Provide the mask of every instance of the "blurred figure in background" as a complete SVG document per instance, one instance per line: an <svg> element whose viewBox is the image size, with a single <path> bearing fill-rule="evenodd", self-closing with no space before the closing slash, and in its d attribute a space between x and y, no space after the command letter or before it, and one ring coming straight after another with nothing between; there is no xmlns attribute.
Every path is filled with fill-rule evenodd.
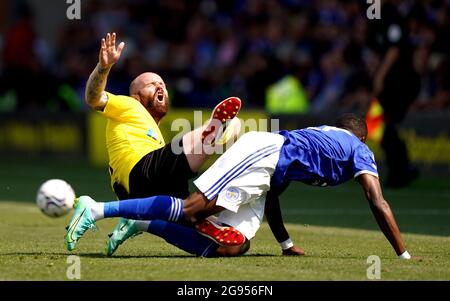
<svg viewBox="0 0 450 301"><path fill-rule="evenodd" d="M398 8L399 0L389 0L381 8L383 18L369 21L369 45L379 57L380 61L373 79L373 96L378 99L384 110L385 128L381 145L384 151L388 172L385 184L389 187L401 187L407 185L418 176L418 170L411 165L406 145L399 136L398 126L404 118L411 104L415 101L420 89L420 79L414 67L413 60L413 50L406 28L406 19L399 13Z"/></svg>
<svg viewBox="0 0 450 301"><path fill-rule="evenodd" d="M18 10L18 17L16 22L7 31L5 37L5 43L3 56L4 64L5 87L14 91L16 96L16 107L23 109L34 106L38 107L35 90L32 89L38 67L34 51L35 34L33 26L33 14L28 6L22 5ZM24 89L24 82L29 87Z"/></svg>
<svg viewBox="0 0 450 301"><path fill-rule="evenodd" d="M4 103L1 105L0 110L5 111L26 111L30 112L43 111L60 111L70 109L76 110L79 107L71 93L72 89L70 85L64 81L55 71L58 62L55 61L50 48L48 42L39 35L36 29L36 22L34 12L31 7L23 3L19 3L15 9L16 14L11 26L6 30L2 57L3 61L3 74L0 66L0 72L2 84L0 88L0 102L2 102L2 96L7 95L5 98L9 98L8 104Z"/></svg>
<svg viewBox="0 0 450 301"><path fill-rule="evenodd" d="M32 10L18 15L18 10L4 26L9 29L1 33L4 38L4 63L0 65L0 73L5 80L1 82L5 87L7 82L15 83L14 76L21 73L25 76L40 75L27 82L42 89L42 84L35 84L40 80L50 84L52 95L24 95L28 91L20 91L18 97L32 103L46 102L56 94L61 98L58 86L65 85L75 94L74 108L85 108L83 100L85 79L89 74L98 47L94 42L110 29L120 34L127 42L127 52L110 78L109 85L111 92L117 94L128 94L128 83L146 69L165 74L174 107L211 107L210 99L222 99L229 95L237 95L246 101L247 107L264 108L265 90L289 77L302 86L310 103L307 110L294 113L308 113L327 114L323 109L335 113L334 107L341 111L364 113L361 105L372 89L366 81L375 82L376 93L389 94L396 82L407 83L408 77L401 80L395 77L412 69L411 56L419 48L420 76L422 80L421 109L449 108L448 69L450 20L447 0L387 2L382 8L381 20L371 20L366 17L367 3L359 0L275 1L241 1L237 0L225 1L214 0L194 1L179 0L173 1L156 0L110 1L106 0L88 1L82 5L82 22L67 22L63 19L54 35L42 34L43 29L38 26L50 18L46 3L30 0ZM373 81L377 63L370 61L367 40L370 26L371 46L384 63ZM47 45L54 45L47 60L43 60L38 47L45 35ZM423 6L420 18L404 18L415 6ZM388 54L399 48L400 55L389 63ZM395 106L403 106L416 97L408 96L409 100L401 100ZM19 1L8 0L12 7L19 7ZM413 42L412 48L408 46L408 35ZM394 78L393 84L380 88ZM68 108L69 103L66 96L66 104L59 107ZM0 99L6 91L1 88ZM25 110L19 105L15 110ZM401 85L398 90L407 91ZM416 93L409 89L408 94Z"/></svg>

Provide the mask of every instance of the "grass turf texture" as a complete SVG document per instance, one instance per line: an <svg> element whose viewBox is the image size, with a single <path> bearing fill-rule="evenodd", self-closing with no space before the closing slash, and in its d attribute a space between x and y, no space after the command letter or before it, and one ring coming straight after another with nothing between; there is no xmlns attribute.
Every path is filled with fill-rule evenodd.
<svg viewBox="0 0 450 301"><path fill-rule="evenodd" d="M35 193L40 183L49 178L63 178L72 184L77 194L89 194L97 199L114 199L109 187L108 174L104 168L94 169L78 162L66 162L62 164L55 162L20 162L8 161L9 167L0 170L0 280L67 280L66 271L69 265L66 260L72 254L81 256L81 280L367 280L366 271L370 264L366 262L368 255L378 255L381 259L381 280L450 280L450 179L421 179L407 189L385 190L385 196L392 206L409 251L420 259L412 261L402 261L398 259L387 241L379 230L358 185L352 182L333 188L317 188L295 183L282 195L282 204L287 227L294 241L306 249L307 255L303 257L281 257L279 248L266 224L261 227L247 255L237 258L197 258L186 253L149 234L144 234L128 241L121 246L114 257L108 259L104 254L107 233L112 230L117 219L98 221L99 232L89 231L79 242L76 250L71 253L65 250L63 238L70 215L59 218L50 218L43 215L34 204Z"/></svg>

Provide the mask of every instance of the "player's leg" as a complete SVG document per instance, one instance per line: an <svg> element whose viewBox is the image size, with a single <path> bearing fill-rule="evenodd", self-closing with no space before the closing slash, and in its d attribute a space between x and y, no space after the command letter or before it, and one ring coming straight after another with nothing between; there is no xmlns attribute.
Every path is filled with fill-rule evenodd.
<svg viewBox="0 0 450 301"><path fill-rule="evenodd" d="M239 119L235 118L241 107L241 102L239 98L235 97L229 97L218 104L214 109L208 122L203 126L185 134L182 139L183 147L183 152L186 156L192 171L196 173L209 156L211 154L209 148L214 144L224 144L229 140L237 136L240 130L240 123Z"/></svg>
<svg viewBox="0 0 450 301"><path fill-rule="evenodd" d="M250 242L251 240L259 229L263 219L265 198L260 198L250 203L241 205L238 212L236 213L226 210L220 213L217 219L217 223L229 225L244 235L246 239L244 243L239 246L229 246L219 247L216 251L216 256L236 256L244 254L250 247Z"/></svg>
<svg viewBox="0 0 450 301"><path fill-rule="evenodd" d="M194 223L206 217L217 213L225 209L216 205L214 200L210 201L202 193L194 193L184 200L178 198L162 195L143 198L138 198L118 201L106 202L96 202L88 196L84 196L80 197L76 204L81 203L86 207L90 209L92 218L95 221L106 218L119 217L141 220L150 220L159 219L174 222L184 222L186 221Z"/></svg>
<svg viewBox="0 0 450 301"><path fill-rule="evenodd" d="M380 102L384 109L385 127L383 138L381 142L381 146L385 154L386 162L388 169L385 185L389 187L399 187L406 186L418 176L418 171L416 167L412 165L408 155L406 144L401 138L398 132L398 127L406 115L409 107L416 97L419 92L420 82L416 73L412 72L401 76L391 74L385 84L385 88L379 97Z"/></svg>
<svg viewBox="0 0 450 301"><path fill-rule="evenodd" d="M130 191L125 198L121 197L120 199L140 198L153 195L169 195L185 199L189 197L188 180L196 175L189 164L187 157L183 152L180 154L175 154L169 144L144 156L134 167L130 173L129 182ZM205 154L201 154L195 158L199 168L206 158ZM121 244L129 237L124 233L119 240ZM112 245L108 246L110 250L116 248L117 243L112 239ZM184 147L186 142L178 140L171 143L179 143L179 146ZM198 129L195 131L199 142L202 129ZM119 221L115 228L117 229L123 226L123 222ZM188 201L188 208L197 202Z"/></svg>
<svg viewBox="0 0 450 301"><path fill-rule="evenodd" d="M188 180L197 174L192 172L185 155L182 153L178 155L173 152L170 144L147 154L134 166L129 176L129 193L124 188L120 190L115 188L116 195L122 200L126 199L139 198L155 195L170 195L175 197L184 199L189 196L189 189ZM109 255L113 253L117 247L130 237L135 236L137 232L141 233L146 231L149 221L128 221L125 219L120 219L113 231L107 245L107 254ZM118 191L123 191L123 194L119 194ZM135 225L142 228L138 230Z"/></svg>
<svg viewBox="0 0 450 301"><path fill-rule="evenodd" d="M239 245L233 246L221 246L217 248L213 256L225 257L226 256L238 256L247 252L250 247L250 242L260 227L263 219L265 198L262 197L249 203L241 205L237 214L228 210L223 211L213 220L210 218L204 221L220 225L223 227L230 226L234 227L234 231L239 231L245 237L245 241ZM196 225L198 232L207 237L211 237L211 232L207 233L206 229L201 229L200 225ZM226 240L231 238L228 235L226 236L221 236Z"/></svg>
<svg viewBox="0 0 450 301"><path fill-rule="evenodd" d="M220 222L231 226L245 236L247 240L253 237L263 218L264 206L262 200L270 187L270 180L278 161L279 151L285 139L277 134L258 132L251 132L244 135L228 150L204 173L194 183L201 192L202 201L217 208L224 208L228 210L220 210L220 218L228 217ZM201 228L197 226L197 230L204 235L217 240L215 231L210 231L208 227ZM194 217L201 218L202 211L194 209L197 213ZM224 234L223 241L228 244L228 239ZM192 206L199 206L200 200ZM235 227L239 225L240 229Z"/></svg>
<svg viewBox="0 0 450 301"><path fill-rule="evenodd" d="M75 210L68 227L65 238L68 250L73 250L77 242L84 234L88 229L96 227L95 222L104 218L119 217L136 220L157 220L157 219L174 222L182 222L191 220L196 214L201 213L202 216L213 214L223 209L206 203L197 193L193 197L186 200L167 196L157 196L151 197L109 202L97 202L88 196L82 196L75 200ZM228 227L219 233L223 235L229 233L230 237L243 236L238 232L233 232L232 228ZM245 239L241 237L232 240L229 245L241 244ZM219 236L219 240L221 244L228 244L220 240L223 236ZM216 239L214 235L211 239ZM185 214L185 207L187 209Z"/></svg>
<svg viewBox="0 0 450 301"><path fill-rule="evenodd" d="M213 125L222 126L222 122L227 122L235 117L240 109L241 103L239 99L235 97L230 97L218 104L214 110L211 118L208 124L184 135L180 140L172 141L172 143L150 153L146 155L135 165L130 173L129 180L129 193L127 198L132 198L149 196L154 195L169 195L181 198L187 198L189 194L188 185L188 180L194 177L200 167L208 157L203 146L203 138ZM233 122L229 123L229 127L223 136L228 136L225 138L231 138L236 136L240 129L240 121L236 117ZM213 131L207 135L209 139L219 132ZM227 139L218 138L225 144ZM180 150L175 152L174 147Z"/></svg>
<svg viewBox="0 0 450 301"><path fill-rule="evenodd" d="M234 196L232 189L223 190L233 181L243 177L257 184L258 193L263 193L270 185L270 178L276 166L279 151L284 141L282 136L270 133L258 132L252 132L244 135L211 166L195 183L202 193L194 193L184 200L166 196L159 196L129 200L118 202L105 203L104 208L105 217L119 216L137 219L159 219L177 222L184 219L193 221L197 218L217 213L223 209L221 205L216 206L214 199L221 193L228 197L243 201L247 200L249 195L259 195L250 191ZM235 201L234 207L226 208L232 211L237 211L240 203ZM165 185L170 186L170 179ZM253 173L254 177L247 176ZM135 218L136 214L140 216Z"/></svg>
<svg viewBox="0 0 450 301"><path fill-rule="evenodd" d="M121 226L117 228L110 235L107 245L107 255L111 256L123 241L125 236L131 237L139 234L143 232L147 232L165 239L169 243L191 254L204 257L235 256L241 255L248 251L251 242L247 240L240 245L234 246L225 246L217 244L216 242L198 233L196 229L191 226L177 224L161 220L147 221L140 221L121 219L119 225ZM212 220L212 217L207 220ZM225 228L226 226L221 226Z"/></svg>
<svg viewBox="0 0 450 301"><path fill-rule="evenodd" d="M223 208L215 206L215 200L209 202L199 193L194 193L183 202L183 215L185 220L199 220L196 224L196 228L204 235L221 245L233 246L240 245L245 241L245 237L238 231L228 226L221 226L213 223L208 220L200 220L204 218L212 215L223 210ZM173 226L163 227L159 233L153 233L152 228L150 224L155 222L145 220L139 221L123 218L122 217L110 236L107 245L107 254L112 255L118 247L122 243L129 238L137 235L143 232L148 232L164 238L164 235L171 236ZM103 204L103 208L100 206L91 206L92 214L94 220L101 218L101 214L95 211L103 211L103 217L110 217L115 214L129 218L138 218L147 219L149 216L142 212L143 208L137 209L137 207L144 207L151 202L166 202L163 196L155 201L154 198L127 200L120 204L125 206L126 208L122 210L110 210L114 206L109 203ZM128 205L136 202L149 202L143 205L138 205L134 207ZM158 214L155 208L145 210L156 211L152 214ZM175 219L178 223L183 222L183 219ZM161 207L165 204L156 203L157 206ZM174 206L174 208L181 206L180 202ZM183 243L184 238L180 236L179 240ZM196 255L203 255L203 250L202 252ZM164 218L164 214L158 216ZM163 233L166 229L169 233Z"/></svg>
<svg viewBox="0 0 450 301"><path fill-rule="evenodd" d="M125 200L118 202L98 203L87 196L80 197L75 206L76 209L72 218L66 238L69 249L74 247L76 242L90 227L95 225L95 220L111 217L122 217L143 220L153 220L158 219L176 222L195 219L201 216L217 213L225 208L236 213L241 204L262 196L270 187L270 178L277 164L279 151L284 140L282 136L269 133L259 133L255 132L246 134L216 161L195 183L202 193L194 194L185 200L167 196L158 196ZM214 200L218 195L220 203L214 204ZM239 189L241 185L244 189Z"/></svg>
<svg viewBox="0 0 450 301"><path fill-rule="evenodd" d="M205 223L197 224L195 228L191 226L183 225L160 220L150 221L147 231L164 239L169 243L187 252L198 256L209 257L236 256L241 255L248 251L251 243L238 231L233 229L230 226L222 224L215 216L211 216L204 220ZM207 224L206 222L215 227L219 233L220 237L227 239L239 239L239 245L236 241L234 245L224 245L219 243L215 240L211 239L208 235L202 235L197 230ZM233 230L231 231L226 231L228 229Z"/></svg>
<svg viewBox="0 0 450 301"><path fill-rule="evenodd" d="M270 185L270 179L278 162L279 152L285 139L280 135L263 132L250 132L245 134L232 145L222 156L218 158L214 164L193 182L208 200L213 200L222 193L231 199L235 198L235 205L231 208L225 208L236 212L240 204L245 202L250 195L254 196L264 192ZM233 187L228 186L234 181L240 186L235 187L239 189L241 185L248 186L255 185L257 191L245 191L241 194L237 190L235 194L232 189L224 189ZM246 183L237 180L247 175L252 173L256 176L252 178L247 179L253 183ZM262 189L258 189L261 185Z"/></svg>
<svg viewBox="0 0 450 301"><path fill-rule="evenodd" d="M191 254L207 257L214 256L215 252L219 245L212 240L199 234L194 227L160 220L146 221L139 221L127 219L121 219L118 225L110 235L107 244L107 255L111 256L123 242L127 239L143 232L147 232L165 239L169 243ZM227 250L223 246L222 250Z"/></svg>
<svg viewBox="0 0 450 301"><path fill-rule="evenodd" d="M115 231L117 236L119 231L122 231L122 240L111 241L112 236L108 243L107 251L108 255L112 255L117 248L124 240L136 235L143 231L145 231L163 238L170 243L189 253L205 257L218 255L225 256L240 255L245 248L232 248L222 247L217 255L215 251L220 247L215 241L199 234L195 228L182 225L161 220L145 221L144 222L127 219L122 219ZM99 210L101 203L97 203L88 197L80 197L77 201L74 214L69 225L65 239L68 250L73 250L77 242L88 228L95 228L95 220L100 219ZM238 232L234 231L231 227L224 227L225 230L221 232L222 237L227 236L232 237L243 236ZM242 246L244 239L238 238ZM108 216L108 213L104 213L103 216Z"/></svg>

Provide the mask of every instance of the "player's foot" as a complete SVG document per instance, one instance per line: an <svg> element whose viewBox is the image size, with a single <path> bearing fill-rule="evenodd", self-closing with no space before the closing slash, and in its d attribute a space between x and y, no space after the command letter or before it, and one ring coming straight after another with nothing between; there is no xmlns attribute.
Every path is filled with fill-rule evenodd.
<svg viewBox="0 0 450 301"><path fill-rule="evenodd" d="M217 105L214 109L211 115L211 119L210 123L202 133L202 141L213 132L217 132L220 125L224 125L227 121L234 118L238 114L241 107L241 100L237 97L229 97L224 100Z"/></svg>
<svg viewBox="0 0 450 301"><path fill-rule="evenodd" d="M97 229L96 225L91 213L91 205L96 202L88 196L82 196L74 200L74 209L75 209L70 222L66 228L67 232L65 236L65 243L68 250L71 251L74 249L77 242L83 235L88 229L92 228Z"/></svg>
<svg viewBox="0 0 450 301"><path fill-rule="evenodd" d="M113 254L122 243L129 238L133 237L137 235L142 234L142 232L138 230L135 220L126 219L121 217L119 223L115 227L112 233L108 234L109 238L107 243L107 247L106 251L108 256L112 256Z"/></svg>
<svg viewBox="0 0 450 301"><path fill-rule="evenodd" d="M213 240L220 245L225 246L236 246L241 245L245 242L246 238L241 232L237 230L232 227L225 226L221 226L211 221L205 219L195 225L197 230L200 234L209 238Z"/></svg>
<svg viewBox="0 0 450 301"><path fill-rule="evenodd" d="M216 140L215 144L218 145L222 145L226 144L229 140L233 139L239 135L241 128L241 122L239 118L235 117L227 122L226 129L224 130L222 135L217 139Z"/></svg>

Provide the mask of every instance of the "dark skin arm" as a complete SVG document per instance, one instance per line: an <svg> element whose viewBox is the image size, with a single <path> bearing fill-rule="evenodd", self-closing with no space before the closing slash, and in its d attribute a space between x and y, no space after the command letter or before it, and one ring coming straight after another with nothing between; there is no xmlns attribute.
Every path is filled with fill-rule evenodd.
<svg viewBox="0 0 450 301"><path fill-rule="evenodd" d="M381 92L383 89L384 83L386 76L394 64L397 60L400 54L400 50L398 47L392 46L394 47L390 47L384 56L378 69L374 77L373 90L374 97L378 97Z"/></svg>
<svg viewBox="0 0 450 301"><path fill-rule="evenodd" d="M285 190L288 185L287 183L285 186L279 189L275 188L273 190L269 191L266 197L265 208L265 213L269 226L277 241L280 243L289 239L289 235L284 225L278 196L281 192ZM282 251L282 255L303 255L305 254L304 250L294 245L294 246Z"/></svg>
<svg viewBox="0 0 450 301"><path fill-rule="evenodd" d="M379 179L373 175L367 174L363 174L357 177L357 180L361 185L364 191L366 197L369 202L370 208L381 230L394 249L397 255L401 255L406 249L400 233L400 231L392 211L389 205L383 197Z"/></svg>

